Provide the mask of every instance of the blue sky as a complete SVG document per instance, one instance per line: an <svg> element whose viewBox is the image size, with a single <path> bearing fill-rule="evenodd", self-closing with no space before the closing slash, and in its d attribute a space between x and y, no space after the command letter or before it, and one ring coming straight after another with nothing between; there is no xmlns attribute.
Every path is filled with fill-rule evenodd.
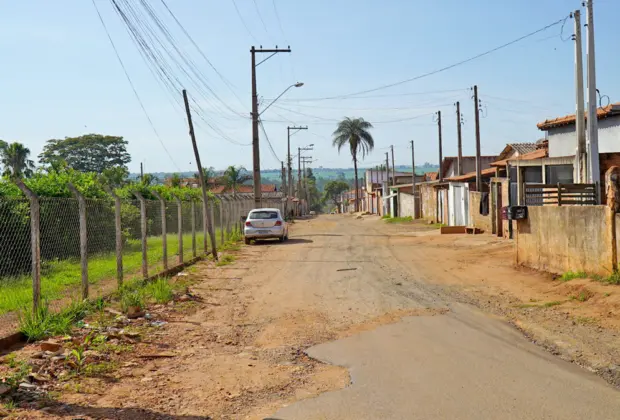
<svg viewBox="0 0 620 420"><path fill-rule="evenodd" d="M512 40L565 17L582 3L577 0L466 1L456 0L417 1L391 0L235 0L242 18L237 13L232 0L166 0L169 6L229 85L225 84L203 59L162 8L160 0L150 0L178 41L177 45L193 59L216 94L235 112L187 87L205 111L204 116L218 131L219 135L198 120L197 136L204 165L222 169L233 163L252 168L251 148L226 142L219 134L243 144L251 142L250 107L250 46L261 44L266 47L291 45L292 53L276 55L258 68L258 86L265 105L295 81L305 82L302 88L292 89L263 115L264 125L278 160L272 155L261 132L261 167L276 168L286 154L286 126L294 123L310 126L292 138L292 148L314 143L315 166L351 167L351 158L345 151L340 155L332 148L330 137L337 120L345 116L362 117L373 123L376 148L361 166L378 165L390 144L395 145L397 165L410 163L409 140L416 140L416 163L437 162L437 128L430 114L441 109L443 116L444 155L456 154L456 118L453 103L460 99L465 121L463 128L464 154L474 154L474 118L470 87L477 83L486 112L481 121L482 153L498 154L507 142L535 141L544 134L536 129L536 122L574 111L574 45L561 40L559 25L519 43L469 63L429 77L354 98L313 101L307 99L344 95L414 77L459 61ZM4 59L0 71L0 139L23 142L38 156L46 140L93 132L126 137L133 160L129 168L135 172L143 161L147 172L196 170L182 109L170 99L146 66L108 0L96 1L143 102L172 159L168 156L148 123L122 71L90 0L5 0L0 2L0 50ZM597 0L595 20L598 88L613 101L620 101L620 85L614 77L619 66L616 41L620 35L620 1ZM565 39L573 33L573 20L568 20L563 31Z"/></svg>

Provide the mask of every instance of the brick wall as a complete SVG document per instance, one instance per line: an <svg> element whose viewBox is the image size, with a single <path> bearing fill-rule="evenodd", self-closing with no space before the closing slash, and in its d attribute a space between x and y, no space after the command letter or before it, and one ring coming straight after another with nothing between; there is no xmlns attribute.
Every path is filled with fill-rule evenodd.
<svg viewBox="0 0 620 420"><path fill-rule="evenodd" d="M489 199L489 212L486 216L480 214L480 205L481 197L482 193L473 191L469 191L469 214L470 218L469 225L480 229L488 233L492 233L491 214L492 210L490 196Z"/></svg>

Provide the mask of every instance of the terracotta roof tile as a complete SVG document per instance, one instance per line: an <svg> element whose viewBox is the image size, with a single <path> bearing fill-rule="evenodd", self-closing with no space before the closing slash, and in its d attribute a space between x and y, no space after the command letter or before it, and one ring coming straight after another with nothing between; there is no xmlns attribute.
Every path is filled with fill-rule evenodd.
<svg viewBox="0 0 620 420"><path fill-rule="evenodd" d="M576 119L575 114L572 114L550 120L546 120L537 124L537 127L541 130L545 131L560 126L567 125L575 123ZM620 103L614 103L597 109L597 115L598 119L603 119L608 117L614 115L620 114ZM587 121L587 114L586 119Z"/></svg>
<svg viewBox="0 0 620 420"><path fill-rule="evenodd" d="M542 148L529 153L524 154L519 156L515 158L511 158L493 162L490 165L493 167L505 167L508 161L527 160L532 160L544 158L548 156L548 149Z"/></svg>
<svg viewBox="0 0 620 420"><path fill-rule="evenodd" d="M459 176L457 176L444 179L444 181L456 182L460 182L472 180L475 180L476 176L476 172L475 171ZM494 175L495 173L495 168L488 168L481 171L481 175L484 176Z"/></svg>

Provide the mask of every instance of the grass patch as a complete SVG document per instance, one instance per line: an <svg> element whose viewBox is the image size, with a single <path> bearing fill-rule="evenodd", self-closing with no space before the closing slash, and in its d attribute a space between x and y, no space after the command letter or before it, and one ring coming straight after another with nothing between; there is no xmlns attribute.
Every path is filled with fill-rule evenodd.
<svg viewBox="0 0 620 420"><path fill-rule="evenodd" d="M535 303L527 303L518 305L517 307L522 309L533 308L548 308L560 305L564 302L560 301L549 301L551 302L546 302L541 304ZM536 300L531 300L532 302L536 302Z"/></svg>
<svg viewBox="0 0 620 420"><path fill-rule="evenodd" d="M567 272L562 274L559 278L559 280L564 282L576 279L581 279L588 278L589 276L586 272L582 271L572 272L574 271L569 271Z"/></svg>
<svg viewBox="0 0 620 420"><path fill-rule="evenodd" d="M571 295L570 298L572 300L576 300L580 302L585 302L590 299L590 298L592 295L588 293L582 291L577 295Z"/></svg>
<svg viewBox="0 0 620 420"><path fill-rule="evenodd" d="M620 272L616 271L617 272L614 272L609 276L600 280L601 282L616 285L620 285Z"/></svg>
<svg viewBox="0 0 620 420"><path fill-rule="evenodd" d="M411 216L407 216L405 217L397 217L385 219L385 222L388 223L409 223L413 221L413 219Z"/></svg>
<svg viewBox="0 0 620 420"><path fill-rule="evenodd" d="M383 219L389 219L392 217L389 215L384 215L380 218Z"/></svg>
<svg viewBox="0 0 620 420"><path fill-rule="evenodd" d="M52 313L49 309L47 303L42 304L37 311L24 310L20 313L19 322L19 331L25 335L29 341L35 341L43 339L50 336L67 334L71 332L72 327L75 322L81 319L88 313L89 307L88 302L73 302L70 306L57 313Z"/></svg>
<svg viewBox="0 0 620 420"><path fill-rule="evenodd" d="M564 302L558 301L549 301L551 302L546 302L541 305L544 307L551 307L560 305Z"/></svg>
<svg viewBox="0 0 620 420"><path fill-rule="evenodd" d="M575 322L579 324L586 325L588 325L596 323L596 321L593 317L589 317L582 316L575 318Z"/></svg>
<svg viewBox="0 0 620 420"><path fill-rule="evenodd" d="M116 364L112 362L99 362L101 363L88 364L84 366L82 372L84 376L91 377L95 377L104 375L113 371L117 368Z"/></svg>
<svg viewBox="0 0 620 420"><path fill-rule="evenodd" d="M446 227L447 225L443 223L435 223L428 225L433 228L440 229L442 227Z"/></svg>
<svg viewBox="0 0 620 420"><path fill-rule="evenodd" d="M232 264L235 260L236 258L232 255L223 255L216 264L216 266L221 267L219 266L224 266Z"/></svg>
<svg viewBox="0 0 620 420"><path fill-rule="evenodd" d="M147 296L153 299L156 303L161 304L167 303L173 299L173 288L165 278L158 278L157 280L149 283L145 286L144 291Z"/></svg>

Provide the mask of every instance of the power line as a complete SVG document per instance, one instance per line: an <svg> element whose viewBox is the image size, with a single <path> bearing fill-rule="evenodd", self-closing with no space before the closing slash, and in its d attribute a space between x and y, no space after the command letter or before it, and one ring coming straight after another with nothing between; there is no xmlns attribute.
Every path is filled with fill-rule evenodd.
<svg viewBox="0 0 620 420"><path fill-rule="evenodd" d="M427 95L443 93L460 92L470 91L470 88L462 88L460 89L453 89L433 91L414 92L402 93L387 94L377 95L361 96L349 97L334 97L312 98L307 98L293 99L285 98L281 99L281 102L309 102L329 100L348 100L367 99L372 98L395 97L406 96Z"/></svg>
<svg viewBox="0 0 620 420"><path fill-rule="evenodd" d="M267 35L268 36L270 36L269 32L265 23L263 19L256 1L257 0L253 0L254 5L258 16Z"/></svg>
<svg viewBox="0 0 620 420"><path fill-rule="evenodd" d="M158 140L164 150L175 167L180 171L179 167L174 160L164 144L162 139L154 125L138 93L117 49L100 12L96 4L96 0L91 0L94 6L100 21L104 29L113 49L118 60L129 83L135 96L139 103L141 108Z"/></svg>
<svg viewBox="0 0 620 420"><path fill-rule="evenodd" d="M512 45L546 30L562 23L567 19L564 17L543 27L504 44L476 55L436 70L429 72L410 78L389 84L370 89L365 90L342 95L323 98L321 99L334 99L343 98L374 92L407 83L440 73L475 60Z"/></svg>
<svg viewBox="0 0 620 420"><path fill-rule="evenodd" d="M268 144L273 157L275 158L277 162L281 162L281 161L275 152L271 143L268 137L267 133L261 120L259 120L259 124L264 134Z"/></svg>
<svg viewBox="0 0 620 420"><path fill-rule="evenodd" d="M257 39L250 30L242 16L239 10L235 0L232 0L234 7L239 18L249 35L253 38L256 43L258 43L258 40Z"/></svg>
<svg viewBox="0 0 620 420"><path fill-rule="evenodd" d="M285 42L288 44L288 42L285 35L281 20L279 16L278 10L276 6L276 0L272 0L272 3L275 15L279 25L280 31L281 32Z"/></svg>

